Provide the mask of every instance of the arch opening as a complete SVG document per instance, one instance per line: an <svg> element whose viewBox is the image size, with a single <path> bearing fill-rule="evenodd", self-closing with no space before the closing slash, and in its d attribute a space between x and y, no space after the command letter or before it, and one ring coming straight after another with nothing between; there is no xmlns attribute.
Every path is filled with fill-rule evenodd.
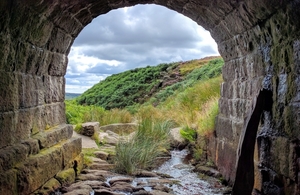
<svg viewBox="0 0 300 195"><path fill-rule="evenodd" d="M218 56L217 45L208 32L191 20L178 13L161 6L155 5L138 5L128 8L120 8L107 13L96 18L89 25L84 28L75 40L72 46L69 56L68 68L66 74L66 92L81 93L89 87L110 75L141 67L152 66L164 63L168 63L192 60L210 56ZM86 83L82 90L79 83ZM73 89L76 85L77 89Z"/></svg>
<svg viewBox="0 0 300 195"><path fill-rule="evenodd" d="M1 127L0 135L1 175L0 194L29 194L41 186L58 172L66 168L71 168L73 160L80 157L80 141L71 138L71 127L65 124L64 90L65 86L64 77L68 60L67 55L76 36L94 18L111 10L132 5L151 3L161 5L176 11L192 19L209 31L218 44L219 51L225 62L223 70L224 82L221 89L220 112L217 118L216 138L211 146L213 155L220 171L229 182L234 183L236 155L240 136L245 125L245 118L252 113L250 108L253 103L253 99L266 84L273 92L273 99L271 123L268 131L273 132L265 139L269 141L268 153L264 160L269 159L263 170L273 177L255 178L254 188L263 193L270 192L264 188L276 185L279 193L299 194L298 138L299 132L300 86L299 81L300 53L299 8L300 3L296 0L284 1L261 1L257 0L244 2L238 1L167 1L163 0L151 1L109 1L111 2L89 0L83 1L24 1L18 0L12 1L6 0L0 4L1 16L0 31L0 123ZM55 150L55 143L63 143L63 149ZM56 138L51 142L45 141L48 136ZM28 184L24 181L35 181ZM50 153L40 153L46 150ZM33 167L39 162L39 167ZM50 171L36 171L42 169ZM42 155L43 161L39 159Z"/></svg>

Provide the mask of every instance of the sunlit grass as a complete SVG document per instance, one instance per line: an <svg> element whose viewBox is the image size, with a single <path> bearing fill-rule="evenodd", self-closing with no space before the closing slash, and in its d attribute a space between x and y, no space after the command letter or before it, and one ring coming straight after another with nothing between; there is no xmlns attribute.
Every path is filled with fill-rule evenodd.
<svg viewBox="0 0 300 195"><path fill-rule="evenodd" d="M136 173L137 170L142 169L148 169L155 161L158 156L162 154L165 149L169 147L170 143L168 137L172 124L170 121L163 121L153 120L151 116L150 118L140 118L140 122L137 131L132 139L127 142L121 142L117 144L116 149L116 154L115 158L116 170L121 173L132 174Z"/></svg>
<svg viewBox="0 0 300 195"><path fill-rule="evenodd" d="M67 100L65 101L66 107L66 111L67 123L75 125L80 124L86 122L91 122L91 121L100 123L100 125L105 125L115 123L127 123L132 122L133 117L132 116L127 110L123 109L113 109L109 111L108 111L101 107L97 106L91 106L79 105L74 101Z"/></svg>

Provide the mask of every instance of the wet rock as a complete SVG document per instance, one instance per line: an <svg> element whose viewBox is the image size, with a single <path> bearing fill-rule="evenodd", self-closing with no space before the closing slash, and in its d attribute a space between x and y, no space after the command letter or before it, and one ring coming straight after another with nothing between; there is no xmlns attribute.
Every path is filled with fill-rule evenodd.
<svg viewBox="0 0 300 195"><path fill-rule="evenodd" d="M112 192L108 190L95 190L95 191L94 195L123 195L123 194Z"/></svg>
<svg viewBox="0 0 300 195"><path fill-rule="evenodd" d="M85 174L89 174L97 176L101 176L101 177L105 178L118 175L118 174L110 172L111 171L101 170L95 170L85 169L80 173Z"/></svg>
<svg viewBox="0 0 300 195"><path fill-rule="evenodd" d="M142 170L140 171L139 171L134 175L137 177L157 177L159 176L155 173L150 171Z"/></svg>
<svg viewBox="0 0 300 195"><path fill-rule="evenodd" d="M129 183L133 181L133 179L132 178L124 177L116 177L118 178L114 178L110 180L109 179L109 184L112 186L114 183L119 182L125 182Z"/></svg>
<svg viewBox="0 0 300 195"><path fill-rule="evenodd" d="M126 182L115 182L115 183L111 185L111 190L113 191L117 191L128 192L132 193L134 188L132 185Z"/></svg>
<svg viewBox="0 0 300 195"><path fill-rule="evenodd" d="M159 185L154 186L153 189L154 190L155 190L166 192L168 193L172 190L164 185L159 184Z"/></svg>
<svg viewBox="0 0 300 195"><path fill-rule="evenodd" d="M80 174L76 179L76 181L81 181L94 180L105 181L105 180L104 176L100 175L96 175L92 173L88 173L90 174Z"/></svg>
<svg viewBox="0 0 300 195"><path fill-rule="evenodd" d="M89 167L90 169L99 170L113 170L115 166L114 164L110 164L106 163L107 164L99 163L101 164L97 163L92 163Z"/></svg>
<svg viewBox="0 0 300 195"><path fill-rule="evenodd" d="M65 195L89 195L92 190L86 189L77 189L66 193L63 194Z"/></svg>
<svg viewBox="0 0 300 195"><path fill-rule="evenodd" d="M194 169L193 171L201 173L206 175L209 176L213 177L218 178L222 176L219 171L216 170L210 167L203 166L201 165L197 165Z"/></svg>
<svg viewBox="0 0 300 195"><path fill-rule="evenodd" d="M89 136L89 137L93 136L95 132L99 131L99 122L86 122L88 123L83 123L82 125L81 134L84 135Z"/></svg>
<svg viewBox="0 0 300 195"><path fill-rule="evenodd" d="M145 190L138 190L140 191L133 192L132 195L151 195L151 193Z"/></svg>
<svg viewBox="0 0 300 195"><path fill-rule="evenodd" d="M165 192L157 190L154 190L150 192L151 194L152 195L172 195L172 194Z"/></svg>
<svg viewBox="0 0 300 195"><path fill-rule="evenodd" d="M88 180L86 181L80 181L75 184L78 185L84 185L82 186L86 185L90 186L93 189L108 189L110 187L106 182L95 180Z"/></svg>
<svg viewBox="0 0 300 195"><path fill-rule="evenodd" d="M61 192L65 193L69 195L73 195L73 194L75 195L77 193L79 194L86 193L83 195L88 194L94 189L88 185L81 184L80 182L72 184L68 187L63 187L61 190Z"/></svg>

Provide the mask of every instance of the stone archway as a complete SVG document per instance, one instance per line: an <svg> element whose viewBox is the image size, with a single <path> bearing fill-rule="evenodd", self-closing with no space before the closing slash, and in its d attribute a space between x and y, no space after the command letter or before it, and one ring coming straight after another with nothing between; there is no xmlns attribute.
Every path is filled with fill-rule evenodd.
<svg viewBox="0 0 300 195"><path fill-rule="evenodd" d="M258 149L255 154L256 174L254 187L268 195L270 189L277 189L276 193L296 194L300 192L298 173L300 169L299 161L300 157L299 147L300 101L300 22L299 0L279 1L264 0L242 1L218 0L214 1L160 0L147 0L127 1L119 0L107 1L85 0L53 0L49 1L17 0L4 0L0 5L1 14L0 19L0 163L0 194L29 194L38 188L61 170L71 168L74 160L80 161L81 157L80 139L71 139L72 128L65 124L64 103L64 77L68 60L67 55L74 39L78 34L92 19L113 9L139 4L154 3L174 10L192 19L209 31L218 44L219 51L225 61L223 72L224 82L222 87L215 142L211 144L211 152L216 164L226 179L233 183L236 175L235 166L240 137L244 132L248 117L252 115L256 97L263 88L272 92L272 108L263 112L258 129Z"/></svg>

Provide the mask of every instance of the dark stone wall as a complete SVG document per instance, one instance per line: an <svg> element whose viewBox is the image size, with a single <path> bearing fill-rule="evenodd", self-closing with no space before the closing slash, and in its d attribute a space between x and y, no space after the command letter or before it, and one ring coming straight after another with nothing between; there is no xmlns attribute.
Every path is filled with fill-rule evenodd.
<svg viewBox="0 0 300 195"><path fill-rule="evenodd" d="M170 8L189 17L208 30L218 44L219 51L225 61L223 72L224 81L222 85L217 122L215 142L211 150L212 158L226 179L233 184L236 177L236 165L239 145L246 137L245 131L254 110L257 96L262 89L270 90L272 94L270 109L263 110L258 130L258 135L254 160L255 177L254 188L269 195L275 189L275 194L297 194L300 190L298 182L300 166L299 133L300 114L300 39L300 13L298 0L283 0L279 1L265 0L242 1L220 0L209 1L205 0L190 1L184 0L114 0L110 1L88 0L3 0L0 4L0 163L0 194L29 194L41 186L59 171L70 167L73 160L80 157L79 141L70 139L70 127L65 124L64 101L65 74L68 61L67 56L74 39L78 34L92 19L113 9L138 4L153 3ZM42 153L48 159L60 165L55 170L38 159ZM42 175L37 173L39 169L52 170ZM54 138L50 143L43 143L50 137Z"/></svg>

